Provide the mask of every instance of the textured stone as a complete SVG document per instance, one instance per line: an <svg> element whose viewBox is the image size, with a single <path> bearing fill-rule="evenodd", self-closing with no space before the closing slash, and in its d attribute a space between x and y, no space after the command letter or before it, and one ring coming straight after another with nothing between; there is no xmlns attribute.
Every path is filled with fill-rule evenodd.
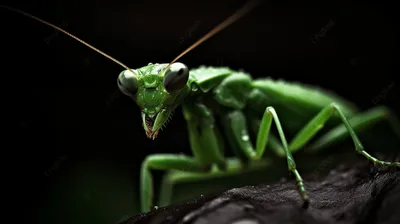
<svg viewBox="0 0 400 224"><path fill-rule="evenodd" d="M177 223L204 224L209 223L228 224L250 224L267 223L271 224L286 223L373 223L400 224L400 169L384 167L374 167L362 157L361 162L354 164L342 165L325 176L321 176L313 181L306 181L305 185L310 198L310 205L308 209L304 210L295 184L294 180L282 181L269 185L250 186L228 190L220 195L211 195L194 199L183 204L171 206L132 218L120 224L155 223Z"/></svg>

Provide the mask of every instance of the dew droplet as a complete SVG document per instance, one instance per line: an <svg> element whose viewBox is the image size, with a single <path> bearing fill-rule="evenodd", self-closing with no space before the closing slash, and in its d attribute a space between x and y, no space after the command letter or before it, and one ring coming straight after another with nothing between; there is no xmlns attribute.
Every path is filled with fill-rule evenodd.
<svg viewBox="0 0 400 224"><path fill-rule="evenodd" d="M248 141L249 140L249 136L247 135L242 135L242 140L244 141Z"/></svg>

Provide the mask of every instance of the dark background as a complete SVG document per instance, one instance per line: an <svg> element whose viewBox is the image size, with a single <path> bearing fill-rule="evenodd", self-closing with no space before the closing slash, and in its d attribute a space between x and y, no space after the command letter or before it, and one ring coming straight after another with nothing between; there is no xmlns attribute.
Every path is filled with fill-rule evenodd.
<svg viewBox="0 0 400 224"><path fill-rule="evenodd" d="M53 222L63 216L63 223L111 223L132 214L136 206L131 204L137 193L133 186L138 177L137 169L146 155L161 152L189 152L186 127L179 109L170 125L153 142L147 139L143 130L138 109L131 100L117 92L116 79L123 68L67 36L33 20L0 8L2 70L1 83L5 124L11 121L11 129L6 129L2 158L7 180L4 184L9 187L6 195L12 199L7 205L20 217L28 211L30 221L45 220ZM321 3L267 1L237 22L195 49L179 60L191 67L203 65L221 65L244 70L256 77L268 76L317 85L334 91L365 109L370 108L377 104L389 106L399 115L400 109L396 99L400 91L395 80L395 68L398 63L398 31L395 23L398 12L386 1L325 1ZM141 67L150 63L168 63L191 44L243 5L245 1L70 1L12 1L9 5L28 12L63 28L133 68ZM325 36L314 39L328 25Z"/></svg>

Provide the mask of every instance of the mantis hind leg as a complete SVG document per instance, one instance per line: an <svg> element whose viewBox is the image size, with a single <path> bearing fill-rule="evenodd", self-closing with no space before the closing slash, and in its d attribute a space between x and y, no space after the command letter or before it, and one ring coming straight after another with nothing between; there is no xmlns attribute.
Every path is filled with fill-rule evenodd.
<svg viewBox="0 0 400 224"><path fill-rule="evenodd" d="M348 119L348 121L353 129L357 132L365 130L373 126L377 122L379 122L383 120L387 120L390 124L393 130L400 139L400 124L397 118L388 108L384 107L376 107L365 112L357 114L352 117ZM322 136L309 146L305 149L310 152L313 152L321 150L335 143L340 141L348 136L348 132L344 124L340 124L327 133L323 136ZM296 148L291 148L297 150Z"/></svg>
<svg viewBox="0 0 400 224"><path fill-rule="evenodd" d="M395 117L391 113L390 111L385 108L379 107L361 114L355 116L350 119L347 119L338 105L333 103L326 107L309 122L293 139L289 146L290 150L294 152L303 147L306 143L310 141L315 134L322 128L325 122L333 116L335 112L337 112L342 122L342 124L330 131L315 142L310 148L312 150L318 150L338 141L349 135L353 141L357 152L364 156L375 164L390 166L396 166L400 167L400 162L388 162L379 160L367 153L361 143L356 134L355 130L361 129L371 125L376 121L385 118L389 118L392 122L392 126L398 134L400 133L399 124Z"/></svg>

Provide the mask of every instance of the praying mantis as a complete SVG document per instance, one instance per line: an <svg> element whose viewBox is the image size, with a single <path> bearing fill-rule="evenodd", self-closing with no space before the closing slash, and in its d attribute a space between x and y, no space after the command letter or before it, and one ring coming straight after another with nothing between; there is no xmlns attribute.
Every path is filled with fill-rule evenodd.
<svg viewBox="0 0 400 224"><path fill-rule="evenodd" d="M5 6L1 7L35 19L68 35L120 65L125 69L117 77L117 85L120 91L132 99L140 109L144 133L150 139L154 140L172 116L173 111L181 107L186 121L190 144L193 156L169 154L158 154L150 155L143 161L140 173L140 200L142 213L149 211L153 205L153 181L151 170L180 171L168 176L161 189L159 205L168 205L171 199L171 186L183 178L199 181L197 174L233 173L256 166L258 161L262 161L266 150L271 150L278 156L287 160L288 169L294 176L298 185L298 190L304 209L309 206L309 197L302 177L297 170L292 154L306 147L311 150L320 151L348 136L353 140L356 152L364 156L375 164L400 167L400 162L381 161L370 155L364 148L357 136L358 131L367 127L375 120L389 120L394 131L400 136L400 125L390 109L383 107L377 107L361 113L353 104L333 93L307 85L268 78L253 79L250 74L225 67L202 67L191 69L177 60L190 51L243 16L258 4L258 1L251 1L192 45L169 63L152 63L137 69L132 69L62 29L52 24L19 10ZM316 140L312 139L324 126L328 121L338 125ZM232 149L237 157L226 158L222 152L228 148ZM286 132L297 133L289 143L285 136ZM274 123L277 135L270 131Z"/></svg>

